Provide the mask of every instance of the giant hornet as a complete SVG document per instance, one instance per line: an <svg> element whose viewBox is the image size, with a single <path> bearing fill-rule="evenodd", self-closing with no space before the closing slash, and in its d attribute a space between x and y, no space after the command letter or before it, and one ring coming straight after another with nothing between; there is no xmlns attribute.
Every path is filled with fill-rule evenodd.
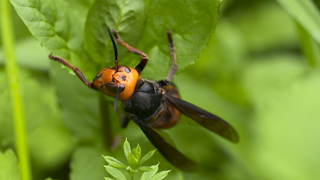
<svg viewBox="0 0 320 180"><path fill-rule="evenodd" d="M166 141L160 129L170 128L177 123L182 113L207 129L232 142L238 142L239 138L237 133L233 127L219 117L181 99L176 87L171 81L174 74L177 68L175 49L171 34L171 30L167 31L170 49L170 55L173 64L170 69L166 79L159 81L155 81L141 78L140 75L147 63L148 57L145 53L129 45L121 39L116 30L110 31L110 27L107 27L113 46L115 54L115 66L102 69L92 81L88 82L83 74L78 68L73 66L64 59L60 57L49 55L49 58L62 64L73 70L82 82L87 86L92 89L100 91L109 96L115 98L114 108L116 109L118 100L121 100L125 115L121 122L122 127L126 127L130 119L132 120L140 127L147 137L166 159L175 166L183 170L189 171L197 168L196 164L176 149L173 144ZM122 45L129 51L137 55L141 55L141 61L133 68L122 65L118 65L117 52L116 44L114 38L118 44Z"/></svg>

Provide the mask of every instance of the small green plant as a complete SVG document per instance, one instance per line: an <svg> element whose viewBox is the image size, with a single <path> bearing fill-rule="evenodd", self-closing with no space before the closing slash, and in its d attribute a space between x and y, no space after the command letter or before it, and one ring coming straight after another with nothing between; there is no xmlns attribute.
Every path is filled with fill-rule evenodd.
<svg viewBox="0 0 320 180"><path fill-rule="evenodd" d="M141 158L141 149L139 145L139 143L136 148L131 149L129 142L126 139L123 145L124 153L126 157L128 165L128 166L125 165L121 162L115 158L110 156L103 156L104 158L109 164L104 166L106 170L113 178L105 177L105 180L125 180L127 179L123 173L120 169L126 170L130 175L132 180L133 179L134 179L135 174L139 172L139 171L144 173L141 176L140 180L161 180L165 178L171 170L163 171L157 173L159 165L159 163L155 165L151 166L140 166L144 163L153 156L153 155L156 150L151 151L149 152Z"/></svg>

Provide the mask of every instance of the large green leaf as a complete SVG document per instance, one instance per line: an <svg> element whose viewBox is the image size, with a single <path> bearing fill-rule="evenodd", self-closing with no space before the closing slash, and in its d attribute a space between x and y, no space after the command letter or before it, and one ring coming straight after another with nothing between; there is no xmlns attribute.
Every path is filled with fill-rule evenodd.
<svg viewBox="0 0 320 180"><path fill-rule="evenodd" d="M110 41L108 37L106 26L107 24L113 29L117 29L120 35L124 41L148 54L149 61L144 74L156 79L161 78L165 78L172 63L171 64L168 42L166 33L168 29L172 29L174 42L176 47L176 51L179 70L178 71L195 62L200 54L206 46L214 31L218 17L218 9L221 1L192 0L194 1L183 0L179 1L159 0L130 3L130 1L105 1L99 0L95 2L88 15L88 19L86 24L85 39L86 48L91 57L102 64L108 59L109 63L114 56L107 58L106 54L110 48ZM135 56L122 53L125 49L119 46L120 54L119 60L121 64L132 66L140 61L140 57Z"/></svg>

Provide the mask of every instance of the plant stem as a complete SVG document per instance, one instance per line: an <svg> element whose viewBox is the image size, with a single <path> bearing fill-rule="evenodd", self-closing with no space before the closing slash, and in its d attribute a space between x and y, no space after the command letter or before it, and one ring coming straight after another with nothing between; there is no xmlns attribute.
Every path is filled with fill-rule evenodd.
<svg viewBox="0 0 320 180"><path fill-rule="evenodd" d="M18 67L17 67L14 49L14 40L13 29L11 20L10 5L9 0L1 0L1 8L0 12L1 18L1 28L2 44L4 48L5 62L6 67L7 81L10 88L10 98L12 110L14 121L15 134L16 142L16 149L19 162L20 175L21 179L26 180L31 180L32 177L29 159L29 154L26 137L24 118L22 111L21 97L19 93Z"/></svg>
<svg viewBox="0 0 320 180"><path fill-rule="evenodd" d="M110 119L110 113L109 108L110 104L105 100L102 93L99 93L100 107L101 121L103 129L102 127L102 129L105 142L105 143L109 151L113 143L114 137L112 131L112 125Z"/></svg>

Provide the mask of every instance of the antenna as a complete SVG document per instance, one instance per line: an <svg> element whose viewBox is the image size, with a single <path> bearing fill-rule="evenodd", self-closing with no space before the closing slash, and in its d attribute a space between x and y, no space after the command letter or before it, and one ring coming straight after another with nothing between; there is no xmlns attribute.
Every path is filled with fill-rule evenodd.
<svg viewBox="0 0 320 180"><path fill-rule="evenodd" d="M107 24L108 33L112 42L115 54L115 68L117 73L118 71L118 61L117 56L118 54L116 44L111 33L111 31L108 25ZM117 106L117 103L119 99L119 93L120 95L119 88L120 87L116 87L116 96L113 109L116 110Z"/></svg>
<svg viewBox="0 0 320 180"><path fill-rule="evenodd" d="M115 54L115 67L117 73L118 71L118 59L117 58L118 54L116 44L111 33L111 31L108 25L107 26L108 32L113 45L114 50Z"/></svg>

